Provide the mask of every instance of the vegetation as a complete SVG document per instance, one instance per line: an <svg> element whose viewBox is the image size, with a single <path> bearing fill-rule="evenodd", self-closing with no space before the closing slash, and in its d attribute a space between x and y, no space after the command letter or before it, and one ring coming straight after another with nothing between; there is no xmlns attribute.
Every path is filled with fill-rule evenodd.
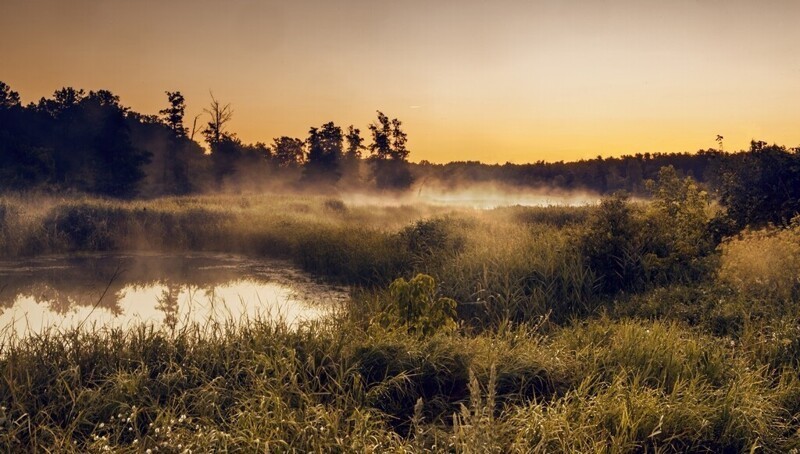
<svg viewBox="0 0 800 454"><path fill-rule="evenodd" d="M291 328L279 321L265 319L215 320L164 331L147 325L125 330L91 329L48 331L23 338L8 336L0 343L0 444L5 450L198 452L213 450L537 452L586 451L788 451L800 448L800 405L797 256L798 220L784 227L752 228L718 243L712 225L727 213L709 202L702 186L666 167L651 184L652 202L638 203L616 194L595 207L503 208L479 211L413 206L379 208L353 205L318 196L231 196L175 197L144 201L115 201L83 197L5 196L0 204L0 249L5 257L77 251L142 250L211 250L290 258L302 267L328 279L355 285L351 302L325 319Z"/></svg>
<svg viewBox="0 0 800 454"><path fill-rule="evenodd" d="M202 324L172 323L170 330L143 325L121 330L99 327L45 331L20 338L4 330L0 344L0 451L103 452L313 451L420 452L790 452L800 450L800 209L796 192L800 151L754 142L746 153L655 156L525 166L409 165L401 123L380 113L369 129L374 143L366 148L358 130L327 123L311 130L309 141L282 136L269 145L244 145L225 127L231 108L214 100L205 136L212 154L206 156L183 123L184 97L168 92L169 105L157 120L129 112L110 93L61 90L52 99L22 108L17 94L0 84L0 170L5 188L42 190L0 195L0 254L6 261L35 255L113 251L220 252L287 259L321 278L350 285L353 296L324 319L293 326L275 319L209 320ZM202 181L219 188L262 167L294 184L344 189L348 178L360 178L361 153L368 148L372 185L393 191L417 178L451 180L512 175L511 184L536 184L561 178L561 187L577 187L571 176L600 172L587 186L603 181L602 193L633 185L647 200L613 192L596 205L580 207L506 207L483 211L420 205L386 206L360 205L317 192L191 195ZM182 195L131 199L149 185L156 194ZM57 195L47 188L75 189ZM164 151L148 153L147 142Z"/></svg>
<svg viewBox="0 0 800 454"><path fill-rule="evenodd" d="M121 104L119 98L107 90L88 91L67 87L55 91L53 96L22 106L20 95L0 81L0 190L33 190L60 193L65 190L121 198L225 192L274 190L278 188L329 194L356 190L407 191L415 182L419 188L429 185L450 190L485 182L514 188L545 188L552 191L585 191L608 195L621 190L641 197L651 194L646 181L656 180L662 167L672 166L678 175L706 185L708 193L726 207L728 217L715 224L718 240L750 224L787 224L798 208L800 181L800 150L753 140L749 150L731 154L712 149L673 154L646 153L614 158L598 158L573 162L490 165L473 162L452 162L447 164L409 163L408 137L401 121L378 111L376 120L367 126L372 140L366 145L360 129L351 125L345 129L331 122L309 129L308 138L278 137L271 143L244 144L230 128L234 108L214 98L204 111L205 127L197 131L197 117L191 129L183 123L187 101L179 91L167 92L167 106L156 115L140 114ZM194 139L196 135L204 137L204 147Z"/></svg>

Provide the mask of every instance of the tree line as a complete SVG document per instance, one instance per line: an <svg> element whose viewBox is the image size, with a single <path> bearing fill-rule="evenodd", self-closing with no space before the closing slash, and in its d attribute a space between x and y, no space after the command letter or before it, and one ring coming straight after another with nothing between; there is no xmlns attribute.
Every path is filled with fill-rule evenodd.
<svg viewBox="0 0 800 454"><path fill-rule="evenodd" d="M635 195L649 195L647 181L655 180L661 168L672 166L680 176L689 177L700 183L726 207L732 227L770 223L787 223L800 209L800 150L753 140L748 150L732 153L719 150L709 149L691 153L649 153L565 162L490 165L472 161L435 164L425 161L409 164L408 139L401 121L378 111L376 120L368 125L369 143L356 126L341 127L331 121L309 129L307 138L280 136L269 143L244 144L229 127L233 114L232 105L219 102L213 95L200 128L196 117L190 126L185 123L186 100L180 92L166 92L165 108L156 115L140 114L121 104L119 97L106 90L88 91L68 87L56 90L52 96L23 106L18 93L0 81L0 190L71 190L113 197L153 196L199 192L210 190L285 187L324 190L376 188L389 191L406 190L416 181L423 186L432 181L445 188L484 182L498 182L508 186L590 191L604 195L622 191Z"/></svg>
<svg viewBox="0 0 800 454"><path fill-rule="evenodd" d="M306 139L285 136L277 137L268 145L263 143L245 144L228 128L234 112L229 104L223 104L214 97L204 111L207 121L198 129L196 119L190 128L185 122L186 100L180 92L166 92L166 107L156 115L144 115L122 105L118 96L106 90L86 91L67 87L56 90L52 96L23 106L18 93L0 81L0 190L73 190L111 197L124 197L181 194L247 186L262 188L266 185L292 185L296 188L321 188L363 185L388 190L404 190L413 183L408 161L407 136L399 119L391 119L378 110L376 120L368 126L373 140L367 145L360 129L351 125L345 129L332 122L310 128ZM205 148L196 139L202 138Z"/></svg>

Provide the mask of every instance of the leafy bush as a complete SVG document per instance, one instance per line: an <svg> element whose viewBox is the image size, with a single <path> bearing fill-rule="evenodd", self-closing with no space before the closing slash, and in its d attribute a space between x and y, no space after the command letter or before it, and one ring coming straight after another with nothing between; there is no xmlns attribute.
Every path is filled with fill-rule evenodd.
<svg viewBox="0 0 800 454"><path fill-rule="evenodd" d="M601 292L608 294L637 291L659 285L694 282L706 276L711 267L707 258L713 252L714 242L709 227L709 217L707 213L708 195L690 178L680 178L672 167L665 167L660 170L658 180L647 182L654 200L644 208L632 205L624 194L616 194L601 201L600 205L589 219L586 232L582 239L582 250L591 269L600 276Z"/></svg>
<svg viewBox="0 0 800 454"><path fill-rule="evenodd" d="M707 262L703 259L713 251L714 245L709 233L708 194L690 177L680 178L673 167L669 166L660 169L657 181L648 181L648 186L653 196L653 201L649 204L645 213L647 229L644 241L645 249L643 260L647 281L652 283L661 284L680 282L694 282L708 271Z"/></svg>
<svg viewBox="0 0 800 454"><path fill-rule="evenodd" d="M450 298L437 296L437 289L434 279L429 275L419 274L407 282L404 278L397 278L389 287L389 296L391 300L386 314L389 321L407 329L409 333L428 336L441 331L450 331L455 328L456 302Z"/></svg>
<svg viewBox="0 0 800 454"><path fill-rule="evenodd" d="M629 203L626 195L619 193L603 199L588 221L587 232L582 239L582 250L589 266L600 278L600 290L604 293L609 294L642 288L645 282L643 258L644 253L641 234L643 229L643 225L635 207Z"/></svg>

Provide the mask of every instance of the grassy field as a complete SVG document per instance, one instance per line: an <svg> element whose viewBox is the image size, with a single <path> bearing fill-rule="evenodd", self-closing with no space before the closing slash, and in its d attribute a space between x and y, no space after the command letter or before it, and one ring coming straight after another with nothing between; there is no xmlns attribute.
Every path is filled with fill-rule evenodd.
<svg viewBox="0 0 800 454"><path fill-rule="evenodd" d="M206 452L211 451L296 452L787 452L800 448L800 225L749 231L722 238L713 229L717 209L695 188L686 186L643 204L612 197L593 207L509 207L483 211L422 206L354 206L333 198L291 195L200 196L125 202L76 197L10 195L0 198L0 254L7 259L34 255L96 251L214 251L288 259L321 278L353 286L351 301L326 319L291 328L268 319L220 320L167 332L143 325L131 330L53 331L21 339L5 338L0 345L0 450L7 452Z"/></svg>

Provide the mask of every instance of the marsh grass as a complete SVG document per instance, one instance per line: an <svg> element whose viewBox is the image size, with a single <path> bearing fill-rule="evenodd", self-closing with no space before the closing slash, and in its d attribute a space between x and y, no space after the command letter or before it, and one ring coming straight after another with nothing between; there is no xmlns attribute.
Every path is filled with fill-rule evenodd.
<svg viewBox="0 0 800 454"><path fill-rule="evenodd" d="M52 331L20 339L5 339L0 356L0 425L0 446L9 451L43 450L81 452L109 449L134 452L158 448L159 452L226 450L311 451L398 451L449 450L458 452L675 451L740 451L758 447L775 452L797 447L797 399L800 387L795 373L772 373L770 367L753 363L750 349L675 323L596 319L552 329L521 327L479 334L443 333L423 337L400 330L369 326L365 329L345 311L324 320L289 328L285 323L260 319L213 320L168 331L142 325L129 330L108 329Z"/></svg>
<svg viewBox="0 0 800 454"><path fill-rule="evenodd" d="M322 277L354 285L350 302L324 319L292 325L273 318L212 319L160 328L143 324L124 329L96 327L47 332L0 340L0 452L215 452L789 452L800 447L800 337L792 251L794 230L747 233L720 246L720 271L689 280L653 281L642 291L604 292L581 250L581 241L590 235L592 208L507 208L485 211L423 207L352 207L329 197L222 195L119 202L73 196L61 198L19 195L0 198L0 249L6 258L37 254L115 250L215 251L287 258ZM420 330L386 322L386 309L399 301L388 286L396 277L412 278L421 271L433 276L427 294L455 299L457 321Z"/></svg>

